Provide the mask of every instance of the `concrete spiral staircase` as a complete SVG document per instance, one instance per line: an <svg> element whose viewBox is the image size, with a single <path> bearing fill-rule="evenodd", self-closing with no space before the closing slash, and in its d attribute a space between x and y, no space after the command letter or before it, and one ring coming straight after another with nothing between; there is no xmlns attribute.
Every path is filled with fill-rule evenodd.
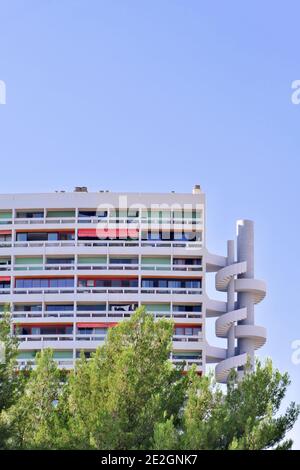
<svg viewBox="0 0 300 470"><path fill-rule="evenodd" d="M217 336L221 338L227 338L228 342L227 357L219 362L216 367L216 380L221 383L226 383L230 372L233 369L237 370L240 377L243 373L243 369L248 361L254 362L254 351L258 349L264 345L266 341L266 332L265 328L254 324L254 305L262 301L266 294L266 286L263 281L254 279L253 270L253 222L249 221L240 221L238 240L238 261L234 260L235 256L233 250L233 241L228 249L227 265L219 270L216 274L215 282L217 290L227 292L228 297L227 308L227 312L223 313L216 321L215 327Z"/></svg>

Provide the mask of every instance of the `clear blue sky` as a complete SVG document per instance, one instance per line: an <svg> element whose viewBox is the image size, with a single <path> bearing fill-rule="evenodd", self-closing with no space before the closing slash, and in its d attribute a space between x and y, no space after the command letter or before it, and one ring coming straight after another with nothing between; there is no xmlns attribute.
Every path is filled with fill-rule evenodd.
<svg viewBox="0 0 300 470"><path fill-rule="evenodd" d="M225 254L226 240L234 235L236 218L253 218L256 223L256 275L268 281L268 297L257 310L257 323L267 326L269 338L260 356L270 355L281 370L288 370L293 382L288 398L300 401L300 367L291 363L291 341L300 338L299 289L299 175L300 107L291 104L291 81L300 78L299 44L300 34L300 6L298 1L221 1L202 2L195 0L87 0L0 0L0 77L7 85L7 104L0 107L1 192L52 191L56 189L72 190L75 185L86 185L91 189L189 192L196 182L207 192L209 250ZM293 435L298 435L296 446L300 448L300 424Z"/></svg>

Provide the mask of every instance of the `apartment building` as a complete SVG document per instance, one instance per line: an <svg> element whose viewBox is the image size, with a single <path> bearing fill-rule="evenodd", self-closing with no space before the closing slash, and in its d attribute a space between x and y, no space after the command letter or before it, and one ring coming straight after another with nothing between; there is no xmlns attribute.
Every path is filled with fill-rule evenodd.
<svg viewBox="0 0 300 470"><path fill-rule="evenodd" d="M205 196L198 185L191 194L113 193L106 191L90 192L84 187L78 187L72 192L58 192L46 194L28 194L0 195L0 314L8 308L11 312L14 332L19 338L19 367L34 363L36 353L43 348L51 347L59 367L71 369L82 350L88 358L96 348L104 342L108 329L129 318L138 306L143 305L157 318L172 318L174 322L173 351L170 359L175 363L184 362L186 368L195 363L199 373L204 373L206 363L217 363L216 374L219 382L226 382L230 370L234 368L241 373L248 357L253 358L254 351L265 343L266 335L265 329L254 324L254 304L262 300L266 291L264 283L254 279L253 260L253 224L249 221L240 221L236 255L233 241L229 242L227 256L212 255L206 250L205 229ZM208 344L205 335L205 317L216 317L216 335L227 340L227 347L215 347ZM206 296L206 272L216 272L216 288L227 293L227 299L215 301Z"/></svg>

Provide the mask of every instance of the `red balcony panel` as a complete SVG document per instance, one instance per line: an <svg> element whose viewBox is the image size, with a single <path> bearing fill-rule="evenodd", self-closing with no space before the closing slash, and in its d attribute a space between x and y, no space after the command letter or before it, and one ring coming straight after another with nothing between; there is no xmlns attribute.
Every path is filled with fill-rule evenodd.
<svg viewBox="0 0 300 470"><path fill-rule="evenodd" d="M108 328L116 326L119 323L115 322L111 322L111 323L106 322L98 323L100 322L94 323L90 323L84 322L86 323L77 323L77 327L80 328Z"/></svg>
<svg viewBox="0 0 300 470"><path fill-rule="evenodd" d="M138 229L112 229L99 228L95 229L79 229L78 232L78 236L84 238L84 237L89 238L125 238L138 238L139 233Z"/></svg>
<svg viewBox="0 0 300 470"><path fill-rule="evenodd" d="M174 326L174 329L179 327L180 328L200 328L202 326L202 322L200 323L178 323L176 322Z"/></svg>

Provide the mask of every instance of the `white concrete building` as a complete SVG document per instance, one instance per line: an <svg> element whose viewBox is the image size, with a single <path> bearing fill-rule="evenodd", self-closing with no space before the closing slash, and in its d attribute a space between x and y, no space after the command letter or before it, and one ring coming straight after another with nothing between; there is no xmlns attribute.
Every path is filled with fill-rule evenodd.
<svg viewBox="0 0 300 470"><path fill-rule="evenodd" d="M217 363L216 374L218 382L226 382L231 367L241 371L249 356L253 360L254 351L265 343L266 335L264 328L256 326L254 320L254 304L262 300L265 294L265 283L254 279L253 260L253 224L248 221L239 222L236 256L233 242L229 242L227 257L212 255L206 250L205 231L205 196L198 185L191 194L112 193L105 191L90 193L84 188L76 188L74 192L58 192L51 194L10 194L0 196L0 311L10 308L15 332L20 340L18 364L34 363L36 352L45 347L51 347L60 367L71 368L82 349L88 357L104 339L109 328L129 317L137 306L144 305L156 318L167 317L175 321L172 359L175 363L185 361L186 367L195 363L199 372L204 374L206 363ZM205 320L207 316L216 316L216 335L227 340L227 347L219 348L208 345L205 338ZM205 287L206 272L216 272L216 289L227 292L227 299L216 301L208 298Z"/></svg>

